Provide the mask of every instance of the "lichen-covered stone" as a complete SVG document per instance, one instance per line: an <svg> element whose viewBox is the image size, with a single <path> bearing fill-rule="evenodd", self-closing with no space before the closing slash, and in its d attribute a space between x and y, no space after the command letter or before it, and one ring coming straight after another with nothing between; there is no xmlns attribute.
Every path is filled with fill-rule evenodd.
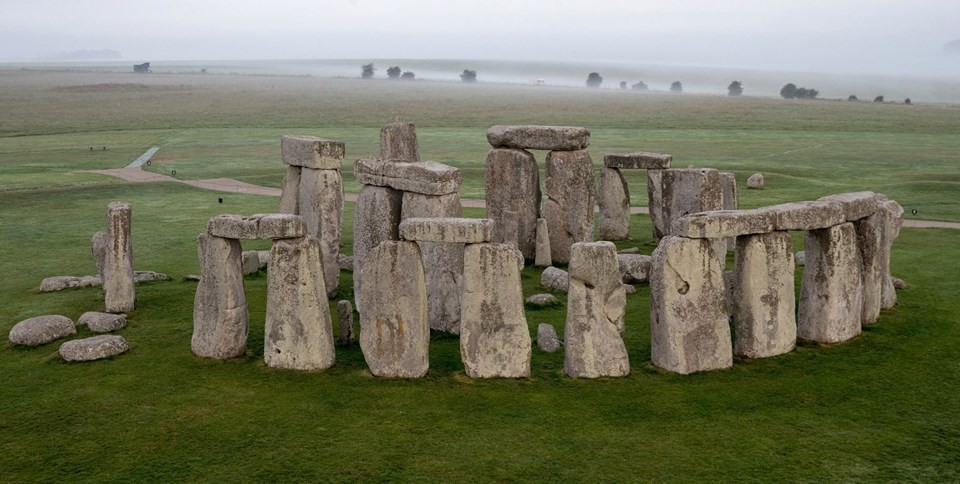
<svg viewBox="0 0 960 484"><path fill-rule="evenodd" d="M528 260L536 258L536 226L540 211L542 197L539 178L539 169L533 154L523 150L513 149L492 149L487 154L485 170L485 197L486 217L494 220L494 240L504 241L505 219L507 212L516 212L517 226L516 236L518 248Z"/></svg>
<svg viewBox="0 0 960 484"><path fill-rule="evenodd" d="M197 240L198 254L201 271L201 279L197 286L193 310L194 328L191 344L192 351L196 356L222 359L227 359L245 354L248 331L248 315L241 266L241 249L239 240L218 237L208 234L201 234Z"/></svg>
<svg viewBox="0 0 960 484"><path fill-rule="evenodd" d="M673 234L689 238L726 238L744 235L770 233L776 229L777 221L777 214L772 210L764 208L748 210L719 210L694 213L681 217L674 222L671 230Z"/></svg>
<svg viewBox="0 0 960 484"><path fill-rule="evenodd" d="M350 346L355 340L353 322L353 308L351 302L348 300L339 300L337 306L339 329L339 342L341 346Z"/></svg>
<svg viewBox="0 0 960 484"><path fill-rule="evenodd" d="M281 158L284 164L313 169L330 170L341 170L345 151L345 144L340 141L327 140L311 136L304 136L284 135L281 139Z"/></svg>
<svg viewBox="0 0 960 484"><path fill-rule="evenodd" d="M491 146L499 148L529 149L563 151L572 151L585 149L589 146L590 138L590 131L581 127L522 125L513 126L497 125L487 129L487 139Z"/></svg>
<svg viewBox="0 0 960 484"><path fill-rule="evenodd" d="M541 218L537 219L536 230L536 251L535 266L540 267L547 267L552 265L552 260L550 246L549 230L546 220Z"/></svg>
<svg viewBox="0 0 960 484"><path fill-rule="evenodd" d="M278 213L289 214L299 214L298 207L299 191L301 167L297 166L287 166L287 170L284 177L281 182L281 194Z"/></svg>
<svg viewBox="0 0 960 484"><path fill-rule="evenodd" d="M862 192L854 192L831 195L817 199L823 201L831 201L840 203L844 212L846 222L853 222L868 217L876 212L881 202L884 201L884 196L872 192L864 191Z"/></svg>
<svg viewBox="0 0 960 484"><path fill-rule="evenodd" d="M546 268L541 275L541 284L542 286L556 291L567 292L569 287L569 277L568 272L552 266Z"/></svg>
<svg viewBox="0 0 960 484"><path fill-rule="evenodd" d="M96 276L52 276L42 280L38 289L39 292L53 292L71 288L77 288L98 286L102 285L102 281L100 277Z"/></svg>
<svg viewBox="0 0 960 484"><path fill-rule="evenodd" d="M58 352L63 360L71 362L93 361L107 358L121 354L129 350L129 346L126 340L122 336L116 335L101 335L93 337L69 341L62 344Z"/></svg>
<svg viewBox="0 0 960 484"><path fill-rule="evenodd" d="M585 150L579 151L551 151L546 157L545 191L547 198L543 203L541 210L542 215L547 221L550 240L551 258L554 263L565 263L569 261L571 245L578 242L591 241L593 237L594 221L594 208L596 199L592 160Z"/></svg>
<svg viewBox="0 0 960 484"><path fill-rule="evenodd" d="M538 325L537 340L537 344L540 349L545 352L552 353L556 352L562 345L562 343L559 339L553 324L542 323Z"/></svg>
<svg viewBox="0 0 960 484"><path fill-rule="evenodd" d="M895 306L897 300L897 296L891 275L890 262L890 254L894 241L898 238L903 221L904 210L897 202L892 200L883 202L879 205L879 210L883 217L883 237L882 252L880 256L881 267L880 270L883 275L881 290L881 307L884 309L889 309Z"/></svg>
<svg viewBox="0 0 960 484"><path fill-rule="evenodd" d="M295 238L303 237L307 232L306 226L302 217L292 214L256 214L248 216L226 214L213 217L208 220L207 229L208 234L222 238L243 240Z"/></svg>
<svg viewBox="0 0 960 484"><path fill-rule="evenodd" d="M854 222L861 261L863 292L862 302L861 323L865 325L873 324L878 320L882 304L882 288L884 281L888 274L883 273L883 255L884 249L883 238L884 226L883 213L876 211L872 214Z"/></svg>
<svg viewBox="0 0 960 484"><path fill-rule="evenodd" d="M623 283L629 284L647 282L648 280L652 262L651 256L636 254L617 254L617 258L620 275Z"/></svg>
<svg viewBox="0 0 960 484"><path fill-rule="evenodd" d="M102 281L104 277L104 272L106 265L106 260L110 242L110 238L108 232L100 231L94 234L91 239L91 251L94 261L97 273L97 275Z"/></svg>
<svg viewBox="0 0 960 484"><path fill-rule="evenodd" d="M462 218L447 217L443 218L409 218L402 221L399 227L399 234L401 239L415 241L455 243L479 243L490 242L493 236L494 220L488 219Z"/></svg>
<svg viewBox="0 0 960 484"><path fill-rule="evenodd" d="M338 262L342 225L344 197L342 177L339 170L316 170L304 168L301 173L298 204L299 214L303 218L307 233L319 240L327 296L332 297L339 291L339 269Z"/></svg>
<svg viewBox="0 0 960 484"><path fill-rule="evenodd" d="M31 318L18 322L10 331L8 338L11 343L28 346L38 346L77 333L73 321L63 315L46 315Z"/></svg>
<svg viewBox="0 0 960 484"><path fill-rule="evenodd" d="M415 125L411 123L398 120L386 125L381 129L380 136L380 159L392 161L418 162L421 160L419 150L419 145L417 137Z"/></svg>
<svg viewBox="0 0 960 484"><path fill-rule="evenodd" d="M719 171L712 169L703 169L689 168L687 169L667 169L662 171L662 203L664 228L672 234L675 222L682 217L700 212L722 210L723 206L722 183Z"/></svg>
<svg viewBox="0 0 960 484"><path fill-rule="evenodd" d="M652 226L652 233L654 242L659 242L660 239L666 235L669 230L669 226L665 225L665 221L663 216L662 179L662 174L663 170L647 170L647 182L648 208Z"/></svg>
<svg viewBox="0 0 960 484"><path fill-rule="evenodd" d="M604 156L604 166L608 168L627 169L642 169L646 170L657 169L655 170L670 168L672 161L672 155L659 153L645 152L634 152L623 154L608 154Z"/></svg>
<svg viewBox="0 0 960 484"><path fill-rule="evenodd" d="M104 277L103 282L106 311L116 313L132 311L135 306L135 293L131 234L132 212L130 205L122 202L113 202L108 205L107 215L108 225L108 248L103 271Z"/></svg>
<svg viewBox="0 0 960 484"><path fill-rule="evenodd" d="M809 231L805 239L806 261L798 306L798 338L824 343L836 343L848 340L861 333L862 295L861 263L855 228L852 223L845 223L826 229Z"/></svg>
<svg viewBox="0 0 960 484"><path fill-rule="evenodd" d="M838 202L828 201L805 201L769 206L759 210L772 212L775 217L774 229L779 231L788 230L814 230L832 227L844 223L845 215L842 205Z"/></svg>
<svg viewBox="0 0 960 484"><path fill-rule="evenodd" d="M399 239L398 229L401 219L402 192L386 187L363 185L355 205L354 222L353 253L354 302L358 311L363 313L361 279L367 254L384 241Z"/></svg>
<svg viewBox="0 0 960 484"><path fill-rule="evenodd" d="M747 187L750 189L764 189L764 178L763 174L759 173L753 173L747 180Z"/></svg>
<svg viewBox="0 0 960 484"><path fill-rule="evenodd" d="M415 163L398 161L386 161L378 159L366 158L355 161L354 167L354 175L360 183L367 185L384 186L399 190L427 195L444 195L458 192L462 182L461 174L457 168L433 161L424 161Z"/></svg>
<svg viewBox="0 0 960 484"><path fill-rule="evenodd" d="M624 177L618 168L605 168L601 170L598 193L599 207L599 239L608 241L619 240L627 240L629 233L630 199L628 186Z"/></svg>
<svg viewBox="0 0 960 484"><path fill-rule="evenodd" d="M127 323L126 314L117 314L98 312L84 312L78 319L76 325L79 326L86 325L90 331L97 333L102 333L115 331L124 328Z"/></svg>
<svg viewBox="0 0 960 484"><path fill-rule="evenodd" d="M525 305L528 307L537 309L542 308L557 306L561 304L560 300L551 294L547 293L542 293L540 294L535 294L529 297L525 301Z"/></svg>
<svg viewBox="0 0 960 484"><path fill-rule="evenodd" d="M735 332L734 355L747 358L761 358L779 355L794 350L796 339L795 295L794 265L791 236L786 230L764 234L746 235L737 238L736 261L731 293L731 309Z"/></svg>

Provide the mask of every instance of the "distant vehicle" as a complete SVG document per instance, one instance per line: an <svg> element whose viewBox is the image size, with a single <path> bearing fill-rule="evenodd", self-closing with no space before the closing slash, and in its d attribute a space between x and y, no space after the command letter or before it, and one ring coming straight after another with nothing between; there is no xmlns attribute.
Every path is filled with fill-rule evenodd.
<svg viewBox="0 0 960 484"><path fill-rule="evenodd" d="M151 73L152 71L149 62L145 62L145 63L133 65L133 71L136 73Z"/></svg>
<svg viewBox="0 0 960 484"><path fill-rule="evenodd" d="M536 78L538 79L529 79L528 82L531 85L535 85L540 86L545 85L545 80L541 78Z"/></svg>

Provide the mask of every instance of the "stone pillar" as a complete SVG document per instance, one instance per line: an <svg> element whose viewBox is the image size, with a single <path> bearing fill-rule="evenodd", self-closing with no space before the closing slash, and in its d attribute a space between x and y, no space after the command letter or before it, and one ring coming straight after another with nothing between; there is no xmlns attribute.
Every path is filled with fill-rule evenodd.
<svg viewBox="0 0 960 484"><path fill-rule="evenodd" d="M314 269L322 265L320 243L314 237L308 236L303 238L274 240L271 251L271 263L268 275L264 348L264 362L269 367L303 370L315 370L330 368L335 361L331 319L323 275Z"/></svg>
<svg viewBox="0 0 960 484"><path fill-rule="evenodd" d="M723 210L737 210L739 207L738 194L735 174L727 172L720 172L722 187L722 204ZM728 237L726 240L728 252L736 249L736 237Z"/></svg>
<svg viewBox="0 0 960 484"><path fill-rule="evenodd" d="M662 199L664 226L668 233L672 233L672 227L674 222L681 217L693 213L723 209L723 194L721 178L719 172L713 169L670 169L662 170Z"/></svg>
<svg viewBox="0 0 960 484"><path fill-rule="evenodd" d="M129 204L121 202L113 202L108 205L107 215L109 243L106 256L103 285L105 296L106 312L119 313L131 311L135 308L135 295L131 232L131 208Z"/></svg>
<svg viewBox="0 0 960 484"><path fill-rule="evenodd" d="M855 222L854 223L862 266L862 301L861 322L864 326L873 324L878 320L882 303L882 290L884 279L888 275L883 273L883 248L884 214L879 210L872 214Z"/></svg>
<svg viewBox="0 0 960 484"><path fill-rule="evenodd" d="M527 151L519 149L495 149L489 151L486 159L485 182L486 217L495 220L494 240L504 241L505 213L511 211L517 213L517 234L518 248L528 261L536 257L536 223L540 214L541 192L539 178L539 171L534 155Z"/></svg>
<svg viewBox="0 0 960 484"><path fill-rule="evenodd" d="M536 252L535 265L539 267L548 267L552 265L550 245L549 231L547 223L545 219L541 218L537 219L536 230Z"/></svg>
<svg viewBox="0 0 960 484"><path fill-rule="evenodd" d="M507 244L480 244L468 244L465 249L460 345L461 355L467 375L473 378L489 378L493 377L512 378L529 377L531 361L531 339L524 311L524 305L519 268L523 262L522 254Z"/></svg>
<svg viewBox="0 0 960 484"><path fill-rule="evenodd" d="M321 247L322 265L328 298L338 292L339 274L339 247L342 227L343 197L342 177L340 170L301 168L298 204L299 214L303 217L308 233L318 239Z"/></svg>
<svg viewBox="0 0 960 484"><path fill-rule="evenodd" d="M620 276L615 246L610 242L575 243L571 248L567 314L564 330L564 370L568 376L576 378L593 378L607 376L627 376L630 370L628 355L621 336L624 329L624 312L626 296Z"/></svg>
<svg viewBox="0 0 960 484"><path fill-rule="evenodd" d="M663 217L662 178L663 169L647 169L647 176L648 208L651 220L653 233L654 242L658 242L667 234L668 230Z"/></svg>
<svg viewBox="0 0 960 484"><path fill-rule="evenodd" d="M603 167L601 171L598 194L599 204L599 239L608 241L619 240L626 240L629 235L630 202L629 187L620 169Z"/></svg>
<svg viewBox="0 0 960 484"><path fill-rule="evenodd" d="M355 205L354 222L353 254L354 260L354 294L355 304L358 312L363 312L361 282L365 259L368 253L382 242L390 240L399 240L398 229L400 221L402 197L402 192L386 187L363 185Z"/></svg>
<svg viewBox="0 0 960 484"><path fill-rule="evenodd" d="M223 238L201 233L197 240L201 277L197 287L194 305L194 329L191 344L192 351L196 356L222 359L235 357L245 354L248 329L248 315L241 268L241 248L239 240Z"/></svg>
<svg viewBox="0 0 960 484"><path fill-rule="evenodd" d="M798 309L798 338L824 343L844 342L861 333L862 295L861 262L857 241L856 230L850 222L823 229L808 231L805 241L805 264Z"/></svg>
<svg viewBox="0 0 960 484"><path fill-rule="evenodd" d="M461 308L460 302L463 268L463 256L464 244L460 243L426 242L418 242L422 254L426 277L430 328L459 335ZM413 218L462 217L463 212L458 193L443 195L428 195L404 191L402 198L401 220Z"/></svg>
<svg viewBox="0 0 960 484"><path fill-rule="evenodd" d="M550 151L546 157L545 191L548 198L543 202L541 211L548 224L552 259L554 263L568 263L570 256L570 246L577 242L591 241L593 239L595 195L595 189L592 160L585 149L575 151Z"/></svg>
<svg viewBox="0 0 960 484"><path fill-rule="evenodd" d="M421 161L415 125L412 123L403 122L398 119L393 123L387 124L382 129L380 135L380 159L387 161L396 161L417 162Z"/></svg>
<svg viewBox="0 0 960 484"><path fill-rule="evenodd" d="M675 372L684 374L732 367L732 349L723 280L723 271L714 253L714 246L709 239L690 239L669 235L662 240L653 254L650 283L651 299L651 357L653 365Z"/></svg>
<svg viewBox="0 0 960 484"><path fill-rule="evenodd" d="M779 355L792 351L795 347L796 335L794 262L791 237L788 231L778 231L762 234L737 236L736 258L731 302L735 333L734 355L749 358L761 358Z"/></svg>
<svg viewBox="0 0 960 484"><path fill-rule="evenodd" d="M91 250L95 265L98 277L100 277L101 285L105 279L105 270L107 255L110 244L110 237L108 233L103 231L99 231L94 234L91 239Z"/></svg>
<svg viewBox="0 0 960 484"><path fill-rule="evenodd" d="M903 220L904 209L895 201L883 201L879 206L879 210L883 215L883 235L882 252L880 258L881 266L880 270L883 275L881 289L881 308L885 309L889 309L895 306L897 299L896 291L893 285L890 267L890 255L893 243L899 235Z"/></svg>
<svg viewBox="0 0 960 484"><path fill-rule="evenodd" d="M427 297L425 277L420 251L416 243L403 241L386 241L376 247L368 254L361 282L362 291L364 295L364 308L360 315L360 345L366 361L373 375L383 377L415 378L424 376L428 372L430 334L427 316Z"/></svg>
<svg viewBox="0 0 960 484"><path fill-rule="evenodd" d="M298 206L301 169L299 166L288 165L286 173L281 183L281 194L278 213L299 214Z"/></svg>

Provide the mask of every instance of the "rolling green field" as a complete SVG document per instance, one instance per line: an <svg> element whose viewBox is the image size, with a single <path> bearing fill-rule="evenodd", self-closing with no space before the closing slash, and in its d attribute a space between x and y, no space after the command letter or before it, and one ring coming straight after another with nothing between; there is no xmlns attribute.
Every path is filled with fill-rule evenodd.
<svg viewBox="0 0 960 484"><path fill-rule="evenodd" d="M460 167L464 175L464 198L482 198L486 127L496 124L534 123L587 126L592 132L591 155L599 165L604 153L640 150L673 153L676 166L705 166L734 171L741 185L741 206L752 207L862 189L884 192L921 218L960 221L960 108L954 106L792 101L511 86L234 76L93 74L60 72L0 71L0 320L0 334L6 335L17 321L42 314L78 315L104 307L99 287L41 294L34 291L43 277L95 273L88 242L94 232L105 229L105 205L116 199L132 203L135 268L168 273L174 280L137 285L138 307L122 331L132 351L107 361L65 365L57 356L58 341L38 348L0 347L0 481L312 481L325 480L770 481L960 481L960 301L959 230L905 228L893 249L893 272L908 282L897 306L856 339L840 345L801 344L794 352L776 358L737 362L730 370L687 376L673 375L650 366L649 291L644 284L628 300L625 338L633 370L628 378L590 381L564 378L561 355L534 350L532 377L525 380L470 380L464 374L455 337L433 335L429 376L415 380L381 380L370 376L358 347L337 348L337 365L328 371L305 373L267 369L262 362L266 276L262 273L246 279L251 326L247 357L222 362L195 358L190 352L194 284L180 279L198 271L195 239L213 214L273 212L277 198L206 191L175 183L131 184L82 170L123 167L152 145L162 147L148 169L192 179L228 177L262 185L280 186L279 136L286 133L309 134L346 141L349 159L378 154L378 128L398 115L417 124L423 156ZM630 239L617 245L653 252L648 219L633 216ZM543 321L562 329L565 311L561 308L527 311L531 332ZM538 269L526 268L522 280L525 296L540 292ZM628 174L635 205L645 205L643 175ZM768 179L765 191L745 190L745 178L758 170ZM343 252L351 252L352 204L346 204ZM342 271L339 298L352 298L352 274ZM347 166L347 191L358 189ZM267 249L267 241L243 247Z"/></svg>

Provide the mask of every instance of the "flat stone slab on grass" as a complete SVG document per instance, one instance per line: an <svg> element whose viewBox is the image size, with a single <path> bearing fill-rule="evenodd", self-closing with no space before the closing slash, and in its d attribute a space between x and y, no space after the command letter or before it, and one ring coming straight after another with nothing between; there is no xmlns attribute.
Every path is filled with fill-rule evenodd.
<svg viewBox="0 0 960 484"><path fill-rule="evenodd" d="M666 154L647 152L635 152L623 154L609 154L604 156L604 166L608 168L631 169L665 169L671 167L672 159L672 155Z"/></svg>
<svg viewBox="0 0 960 484"><path fill-rule="evenodd" d="M289 214L258 214L247 216L225 214L210 218L207 225L207 233L214 236L230 239L278 239L303 237L306 233L306 228L302 216Z"/></svg>
<svg viewBox="0 0 960 484"><path fill-rule="evenodd" d="M310 136L283 135L281 139L281 157L284 164L315 169L326 169L341 170L346 145L340 141L332 141Z"/></svg>
<svg viewBox="0 0 960 484"><path fill-rule="evenodd" d="M490 145L497 148L533 149L542 150L565 151L573 151L588 148L590 140L590 131L581 127L527 125L495 125L487 130L487 138Z"/></svg>
<svg viewBox="0 0 960 484"><path fill-rule="evenodd" d="M537 338L536 342L540 349L545 352L552 353L556 352L562 345L562 343L559 338L553 325L546 323L542 323L538 325Z"/></svg>
<svg viewBox="0 0 960 484"><path fill-rule="evenodd" d="M881 202L886 201L884 196L873 192L866 191L862 192L854 192L831 195L818 199L818 201L831 201L841 203L847 221L851 222L859 220L871 215L876 212Z"/></svg>
<svg viewBox="0 0 960 484"><path fill-rule="evenodd" d="M78 318L76 326L86 325L92 331L98 333L105 333L121 329L125 327L127 323L126 314L117 314L98 312L85 312Z"/></svg>
<svg viewBox="0 0 960 484"><path fill-rule="evenodd" d="M416 241L459 243L480 243L492 241L494 221L490 219L443 217L445 218L409 218L402 221L399 226L400 239Z"/></svg>
<svg viewBox="0 0 960 484"><path fill-rule="evenodd" d="M93 361L107 358L124 353L129 350L129 346L126 340L122 336L116 335L100 335L93 337L69 341L62 344L59 349L59 353L62 359L66 361Z"/></svg>
<svg viewBox="0 0 960 484"><path fill-rule="evenodd" d="M102 281L100 277L96 276L55 276L46 278L41 281L39 288L39 292L53 292L71 288L77 288L98 286L102 285Z"/></svg>
<svg viewBox="0 0 960 484"><path fill-rule="evenodd" d="M11 343L28 346L38 346L77 333L73 321L63 315L47 315L30 318L19 322L10 330L9 339Z"/></svg>
<svg viewBox="0 0 960 484"><path fill-rule="evenodd" d="M462 182L462 178L458 169L435 161L424 161L414 163L366 158L355 161L354 171L357 181L365 185L383 186L399 190L427 195L444 195L458 192Z"/></svg>

